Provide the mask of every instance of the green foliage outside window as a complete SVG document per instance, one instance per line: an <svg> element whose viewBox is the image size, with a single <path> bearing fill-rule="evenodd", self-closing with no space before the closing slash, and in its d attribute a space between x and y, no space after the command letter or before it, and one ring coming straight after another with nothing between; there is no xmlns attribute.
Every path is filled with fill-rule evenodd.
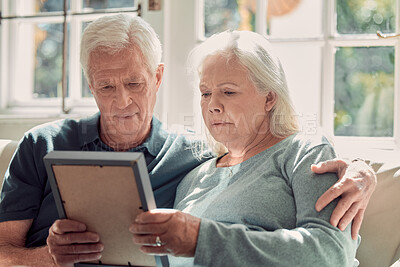
<svg viewBox="0 0 400 267"><path fill-rule="evenodd" d="M334 129L335 135L346 136L393 137L394 109L394 47L343 47L337 49L335 57L335 112ZM378 31L389 33L395 32L395 0L337 0L337 33L342 34L374 34Z"/></svg>
<svg viewBox="0 0 400 267"><path fill-rule="evenodd" d="M38 98L60 97L62 95L61 91L62 69L62 53L63 31L63 24L39 24L35 26L35 35L37 43L35 63L34 88L33 97Z"/></svg>
<svg viewBox="0 0 400 267"><path fill-rule="evenodd" d="M344 136L365 136L386 137L393 136L394 106L394 47L348 47L344 48L339 48L335 57L335 122L334 120L335 135Z"/></svg>
<svg viewBox="0 0 400 267"><path fill-rule="evenodd" d="M34 25L35 37L35 52L34 81L34 87L33 98L50 98L61 97L62 67L63 24L57 24L43 23ZM82 0L82 8L102 9L113 8L125 8L134 6L135 0ZM63 0L36 0L35 5L36 12L42 13L47 12L58 12L63 11ZM85 80L83 83L82 97L87 97L91 95ZM72 0L69 0L67 7L69 9ZM67 77L67 97L69 89ZM84 22L84 27L87 25Z"/></svg>
<svg viewBox="0 0 400 267"><path fill-rule="evenodd" d="M390 33L395 31L395 7L396 5L395 0L337 0L337 32L341 34L374 34L378 31L385 33Z"/></svg>

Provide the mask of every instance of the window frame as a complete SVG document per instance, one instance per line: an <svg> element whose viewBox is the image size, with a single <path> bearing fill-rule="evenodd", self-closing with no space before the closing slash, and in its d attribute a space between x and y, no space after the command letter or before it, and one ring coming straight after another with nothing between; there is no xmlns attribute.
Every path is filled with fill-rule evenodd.
<svg viewBox="0 0 400 267"><path fill-rule="evenodd" d="M346 149L400 149L400 79L399 75L400 69L400 60L399 56L400 48L400 38L391 38L385 39L379 38L376 34L354 35L340 35L336 33L336 0L329 0L325 2L325 22L324 37L323 74L321 88L322 88L321 111L321 127L331 136L333 136L335 143L339 148ZM379 47L381 46L389 46L394 47L395 52L394 75L394 120L393 137L370 137L348 136L334 136L334 97L335 55L336 47ZM396 0L396 8L397 12L396 17L395 34L399 34L400 24L400 15L399 8L400 1Z"/></svg>
<svg viewBox="0 0 400 267"><path fill-rule="evenodd" d="M305 38L293 38L268 36L266 29L266 12L257 12L256 19L255 32L266 36L273 45L285 44L289 43L294 44L314 43L319 45L322 49L321 58L321 82L319 95L315 97L319 102L319 119L318 123L324 133L333 138L335 146L341 149L347 149L351 148L356 149L381 149L400 150L400 37L383 39L374 34L354 35L341 35L336 33L336 0L323 0L322 32L320 36ZM394 75L394 122L393 137L369 137L347 136L334 136L334 99L335 55L336 47L368 47L370 46L378 47L381 46L389 46L394 47L395 52ZM204 4L203 0L197 0L197 16L198 20L197 35L197 43L203 42L206 38L204 34L204 17L203 8ZM396 17L395 34L400 34L400 0L396 0ZM257 10L266 10L267 1L261 0L257 0ZM194 100L194 104L197 104L197 100Z"/></svg>
<svg viewBox="0 0 400 267"><path fill-rule="evenodd" d="M98 110L93 98L85 97L82 96L82 72L79 53L82 28L82 23L93 20L105 15L111 15L123 12L135 16L139 15L138 1L135 1L134 7L126 8L114 8L89 11L82 8L82 0L78 0L70 1L70 7L66 15L66 21L69 26L69 35L67 39L69 52L68 61L68 73L69 95L65 99L66 112L62 110L62 97L37 99L32 98L33 94L34 84L32 83L23 90L17 90L18 79L18 64L23 64L21 58L31 58L32 55L20 48L18 50L18 45L24 44L25 40L17 39L16 34L11 34L18 23L24 23L28 24L39 23L64 23L64 11L40 13L33 15L25 15L21 11L24 5L23 0L2 0L0 3L0 9L3 14L0 27L1 33L0 69L1 73L0 86L0 113L4 115L16 115L28 114L36 116L42 114L51 114L60 116L71 111L76 114L90 114ZM22 94L30 93L30 97L23 99L19 96ZM26 37L26 41L32 42L32 38ZM34 76L33 72L28 74Z"/></svg>

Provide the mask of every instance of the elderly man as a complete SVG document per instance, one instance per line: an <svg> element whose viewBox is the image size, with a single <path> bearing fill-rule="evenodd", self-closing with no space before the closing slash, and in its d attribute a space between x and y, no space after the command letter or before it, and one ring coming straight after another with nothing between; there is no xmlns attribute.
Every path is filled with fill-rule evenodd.
<svg viewBox="0 0 400 267"><path fill-rule="evenodd" d="M184 136L167 133L153 114L156 96L162 80L164 66L161 62L161 45L152 27L138 17L133 17L126 15L116 15L101 18L89 25L83 34L81 46L81 63L87 80L100 112L92 117L80 120L64 120L36 127L25 134L6 174L0 201L0 266L20 265L39 266L47 266L99 259L103 248L97 233L87 232L84 223L68 220L59 220L42 158L51 150L144 152L145 157L158 207L172 207L175 195L176 186L186 173L201 163L193 155L189 148L191 144ZM341 203L332 216L332 224L344 228L355 218L353 232L357 235L361 223L363 212L375 185L375 176L365 164L350 174L348 164L340 159L313 167L316 172L334 171L342 179L317 202L316 208L320 209L338 196L342 196ZM359 186L360 181L365 185L361 191Z"/></svg>

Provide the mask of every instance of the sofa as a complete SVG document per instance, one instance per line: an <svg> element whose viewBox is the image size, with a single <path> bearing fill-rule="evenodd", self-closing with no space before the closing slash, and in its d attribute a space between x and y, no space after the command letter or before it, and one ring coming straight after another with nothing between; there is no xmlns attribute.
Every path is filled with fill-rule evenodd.
<svg viewBox="0 0 400 267"><path fill-rule="evenodd" d="M400 260L400 231L396 228L400 226L400 151L388 151L379 153L367 153L370 155L374 155L373 158L369 158L370 164L377 174L378 184L368 206L360 232L362 239L360 246L357 252L357 258L360 262L360 267L394 266L400 266L399 258ZM0 184L2 184L3 177L12 156L18 144L16 141L4 140L0 140Z"/></svg>

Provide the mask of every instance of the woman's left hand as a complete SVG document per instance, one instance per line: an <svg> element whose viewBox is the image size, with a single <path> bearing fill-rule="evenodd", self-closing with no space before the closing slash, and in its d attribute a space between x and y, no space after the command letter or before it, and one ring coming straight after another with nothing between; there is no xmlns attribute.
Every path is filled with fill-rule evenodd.
<svg viewBox="0 0 400 267"><path fill-rule="evenodd" d="M195 253L198 237L200 225L200 218L195 217L177 210L167 209L157 209L139 214L129 229L133 234L133 242L141 246L141 251L148 254L159 255L169 254L174 256L189 257L193 257Z"/></svg>

